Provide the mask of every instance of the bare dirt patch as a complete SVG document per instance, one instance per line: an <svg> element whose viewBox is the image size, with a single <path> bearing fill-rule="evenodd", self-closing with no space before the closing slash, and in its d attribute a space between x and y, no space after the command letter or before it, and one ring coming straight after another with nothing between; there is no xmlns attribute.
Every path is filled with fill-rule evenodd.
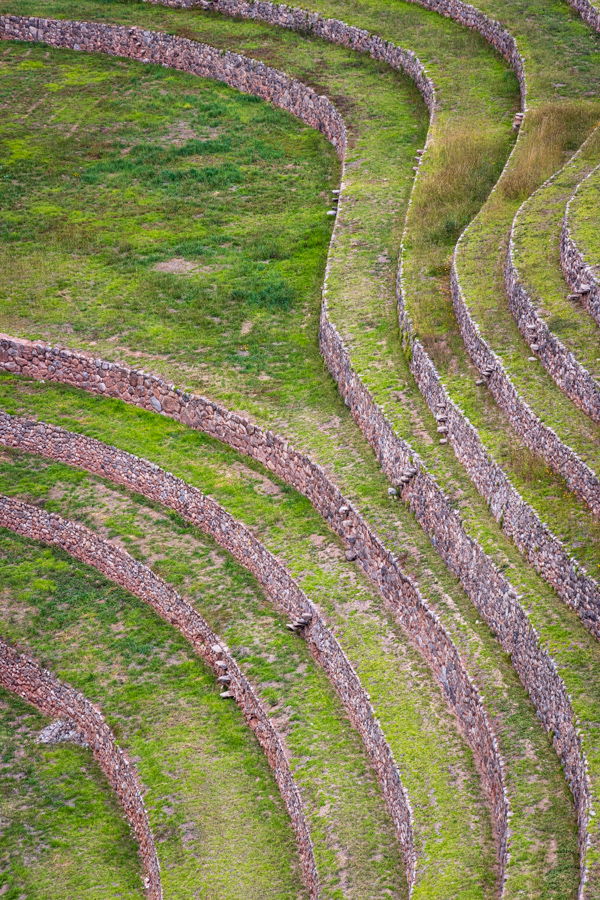
<svg viewBox="0 0 600 900"><path fill-rule="evenodd" d="M175 257L171 259L158 263L153 266L153 270L166 273L187 275L197 273L199 270L197 264L180 257Z"/></svg>

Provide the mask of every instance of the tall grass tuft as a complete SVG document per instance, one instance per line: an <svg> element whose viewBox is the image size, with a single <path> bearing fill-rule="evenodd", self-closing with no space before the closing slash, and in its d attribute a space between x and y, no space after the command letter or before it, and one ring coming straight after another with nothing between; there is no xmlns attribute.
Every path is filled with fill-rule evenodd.
<svg viewBox="0 0 600 900"><path fill-rule="evenodd" d="M509 169L501 182L502 198L511 201L523 201L566 162L568 158L581 144L593 126L597 124L598 108L597 104L589 101L552 101L541 105L528 113L522 147L513 168Z"/></svg>
<svg viewBox="0 0 600 900"><path fill-rule="evenodd" d="M438 245L453 245L461 232L484 201L500 173L502 161L506 156L506 135L475 132L470 125L466 124L455 129L437 133L425 164L426 176L422 182L419 206L424 212L431 242Z"/></svg>

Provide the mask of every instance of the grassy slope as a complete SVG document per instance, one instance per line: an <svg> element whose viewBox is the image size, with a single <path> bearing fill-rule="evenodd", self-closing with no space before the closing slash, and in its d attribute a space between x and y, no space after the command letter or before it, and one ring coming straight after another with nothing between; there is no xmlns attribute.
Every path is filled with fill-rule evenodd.
<svg viewBox="0 0 600 900"><path fill-rule="evenodd" d="M569 223L573 236L587 263L591 266L599 267L600 251L598 237L597 219L599 204L599 183L600 173L596 170L579 190L570 207Z"/></svg>
<svg viewBox="0 0 600 900"><path fill-rule="evenodd" d="M1 875L0 882L5 900L13 900L25 896L34 900L62 900L66 895L97 900L116 896L143 899L142 876L136 845L117 799L89 750L66 744L50 746L36 743L37 734L51 721L7 691L0 690L0 744L0 812L3 828L0 844Z"/></svg>
<svg viewBox="0 0 600 900"><path fill-rule="evenodd" d="M63 466L44 463L37 459L13 454L3 460L0 483L3 493L18 494L84 524L120 545L180 589L225 640L255 685L286 743L309 818L324 897L366 897L375 885L378 891L395 898L406 896L403 866L392 823L358 734L352 729L329 683L308 653L305 643L287 631L285 617L275 614L254 582L231 558L197 530L184 525L178 518L97 480Z"/></svg>
<svg viewBox="0 0 600 900"><path fill-rule="evenodd" d="M591 32L565 4L530 4L531 18L519 17L509 4L484 4L485 9L494 13L513 31L524 51L529 72L529 105L533 108L525 124L522 139L498 190L490 200L469 232L459 259L459 268L470 307L481 326L483 335L500 355L523 396L544 419L594 467L598 459L598 430L561 393L538 364L528 361L529 351L510 315L503 290L502 265L510 222L520 203L562 164L581 143L598 118L600 107L592 97L597 93L600 80L599 38ZM453 376L452 387L477 425L481 423L481 401L471 379L462 384ZM491 444L498 454L508 455L509 432L504 428ZM547 517L551 526L560 530L566 518L560 503L556 503L552 515Z"/></svg>
<svg viewBox="0 0 600 900"><path fill-rule="evenodd" d="M472 841L465 840L466 835L471 833L474 827L476 833L480 826L476 824L472 814L469 809L474 799L468 795L473 793L473 789L470 785L464 795L466 807L461 814L464 822L464 826L459 826L456 819L454 775L452 779L452 787L444 788L443 783L447 776L441 775L440 791L447 799L438 801L448 809L448 817L447 836L441 843L437 835L434 839L436 825L439 829L439 810L437 811L435 823L433 819L433 812L430 807L429 801L425 798L424 805L426 811L424 816L423 831L423 842L429 841L438 845L432 849L438 862L436 867L432 866L427 874L423 876L424 880L423 890L428 890L431 882L439 882L439 878L448 878L452 884L463 883L464 889L468 894L471 890L475 891L474 896L478 896L481 889L485 891L484 886L486 879L482 874L482 866L489 869L491 848L489 844L489 838L487 818L487 814L483 813L482 819L483 829L482 835L476 842L475 846L479 845L486 848L483 854L484 863L482 864L479 857L479 850L474 857ZM389 684L395 677L392 667L397 666L394 649L390 655L389 651L387 664L380 663L378 667L377 679L382 691L389 689ZM471 785L473 778L472 765L467 756L464 761L457 761L453 763L451 768L456 771L461 770L466 784ZM169 114L175 105L175 115L186 115L180 111L186 106L181 102L178 107L174 102L173 97L167 95L164 100L153 98L153 102L163 102L163 111L168 110ZM239 103L245 111L248 106L247 101L241 101L236 97L235 93L217 86L215 90L218 96L231 98L231 103ZM243 219L237 246L242 245L242 250L249 242L252 250L254 249L252 241L248 241L243 225L247 219ZM420 700L415 693L414 700L408 702L408 716L414 715L419 706ZM182 78L187 90L197 89L199 83L196 79ZM327 244L327 231L323 228L320 243L321 251L321 263L323 258L323 253ZM259 113L263 120L269 118L269 111L260 105L256 107L252 103L251 108L259 109ZM398 729L399 718L392 703L393 714L389 714L390 721L394 721L394 728ZM236 151L239 155L240 149L245 152L238 132L235 142ZM288 186L284 182L276 184L279 200L282 192ZM421 672L421 682L430 681L430 677L420 664ZM290 242L292 249L296 249L298 241L298 233L292 235ZM438 739L434 738L431 748L425 753L433 759L434 754L433 747ZM93 66L93 61L89 58L81 61L81 66ZM289 152L290 157L296 159L294 152L298 155L301 151L298 146ZM153 73L157 71L162 84L165 80L165 73L161 70L152 70ZM371 77L376 86L380 77L376 69ZM188 329L193 335L196 343L198 340L198 328ZM269 333L270 342L269 347L276 346L274 335ZM469 864L459 861L464 853L468 854ZM202 248L194 248L195 258L201 257ZM289 321L286 317L282 315L285 328L290 331ZM288 219L296 226L296 222L294 218L295 212L295 207ZM281 221L275 221L273 230L281 230ZM252 309L252 303L244 303L245 308L244 313L248 316L248 308ZM267 316L267 328L272 325L275 318L272 314L270 320ZM221 115L226 124L223 128L223 131L229 123L226 117L226 111ZM293 123L292 129L297 129L306 132L299 124ZM253 198L256 205L261 206L261 196ZM320 209L321 221L325 222L323 204ZM116 66L113 61L101 61L106 65ZM294 263L298 267L302 264L302 260L295 259ZM463 751L454 749L451 751L455 756ZM355 75L351 82L354 87L357 83L357 79ZM62 54L63 57L78 58L74 55ZM147 277L148 267L143 268L144 277ZM378 635L374 640L383 641L383 637ZM400 80L393 76L391 78L392 83ZM419 698L424 686L420 683ZM167 256L171 256L174 251L170 248ZM380 625L380 620L376 620L375 629ZM342 62L347 58L347 54L342 54ZM407 88L409 92L414 92L410 84ZM186 103L189 99L191 93L186 93ZM448 858L449 863L443 863L444 856ZM177 80L179 76L174 76L175 85L179 83ZM464 874L468 869L471 873L469 877ZM143 127L147 127L147 122L145 118ZM279 114L280 121L286 118ZM203 221L200 225L204 228L206 223ZM213 87L207 84L207 90ZM304 176L309 185L308 176ZM298 318L298 311L296 310L296 321ZM433 781L440 780L439 778L434 777ZM71 110L75 107L72 101ZM407 710L405 709L403 715L406 716ZM166 76L173 77L170 72ZM479 818L479 810L475 815ZM251 122L250 127L257 123ZM147 193L143 197L147 200ZM412 711L409 710L412 702ZM212 360L216 366L217 361ZM19 48L22 53L24 48ZM304 275L306 269L302 269ZM224 301L221 296L220 302ZM436 694L438 689L434 689ZM477 885L481 883L481 888ZM295 246L294 239L297 241Z"/></svg>
<svg viewBox="0 0 600 900"><path fill-rule="evenodd" d="M551 330L575 356L596 378L600 380L600 338L597 324L578 301L568 300L570 289L565 282L560 263L560 237L565 208L579 182L600 163L600 132L594 131L577 157L549 184L533 196L520 211L514 233L516 260L521 278L540 314ZM595 232L594 218L588 221L589 232Z"/></svg>
<svg viewBox="0 0 600 900"><path fill-rule="evenodd" d="M1 536L0 575L5 602L1 611L4 636L17 642L101 707L121 743L134 759L146 790L145 800L158 850L165 894L172 898L206 894L208 884L223 897L304 897L299 877L294 836L267 761L236 706L221 701L213 674L194 656L186 642L142 603L61 553L4 532ZM82 862L82 868L95 865L92 857Z"/></svg>
<svg viewBox="0 0 600 900"><path fill-rule="evenodd" d="M450 838L457 840L451 820L459 814L461 808L447 807L450 819L446 821L444 785L434 761L450 738L446 711L435 704L435 695L427 690L427 705L419 701L427 687L427 678L358 569L346 563L339 543L304 499L262 472L261 468L204 436L168 420L109 401L80 395L77 391L2 378L1 405L8 410L41 417L90 434L158 462L208 492L257 533L269 549L283 559L313 600L319 603L371 695L377 713L401 766L402 776L416 805L416 821L423 828L441 822L443 834L448 823ZM422 552L425 541L402 532L404 559L410 569L436 588L437 605L454 624L454 634L486 694L488 707L493 711L502 749L510 763L507 774L513 811L513 868L539 896L567 897L575 890L577 871L574 825L569 812L570 803L552 747L536 725L536 718L508 661L438 562L431 572ZM443 739L438 750L427 745L430 739L436 742L436 732ZM465 771L457 755L451 772ZM453 790L458 790L464 775L456 782L452 774ZM409 700L414 690L418 703ZM424 889L422 896L437 896ZM390 505L391 518L398 507ZM436 855L445 848L434 847Z"/></svg>
<svg viewBox="0 0 600 900"><path fill-rule="evenodd" d="M347 725L325 679L315 667L302 641L285 630L285 621L253 596L231 560L196 530L130 496L65 467L13 454L3 462L0 487L4 492L19 493L86 524L125 545L129 551L180 587L228 642L265 700L290 749L292 763L308 809L325 896L368 897L373 885L399 896L398 861L393 830L386 814L381 815L382 800L356 734ZM367 656L361 668L368 673L378 640L388 644L387 654L378 652L378 675L368 689L386 716L386 725L403 768L408 771L419 841L440 844L434 851L423 847L427 859L440 870L452 860L453 873L440 881L440 871L422 881L416 896L436 896L441 884L454 891L461 885L464 896L480 896L474 882L483 876L475 847L482 851L477 822L467 810L474 805L484 822L487 818L469 760L465 757L451 721L436 690L432 690L418 656L363 608L370 600L368 590L356 583L347 585L345 615L353 620L348 627L350 642L360 640ZM469 829L473 844L468 855L456 847L452 829L460 822ZM384 678L397 699L385 705L381 699ZM334 566L337 554L325 548L324 570ZM208 583L206 569L212 569L219 580ZM426 712L418 710L427 695ZM337 616L334 629L342 624Z"/></svg>
<svg viewBox="0 0 600 900"><path fill-rule="evenodd" d="M450 23L438 20L417 10L398 7L401 11L394 19L394 9L386 6L383 17L378 22L378 30L384 30L382 24L385 19L385 35L405 41L411 37L414 45L420 36L424 45L429 40L429 52L426 45L417 47L424 58L432 54L435 41L441 58L440 42L446 55L449 50L449 46L453 41L459 44L458 57L462 51L463 58L476 50L478 55L478 66L474 66L472 79L464 78L464 70L460 70L461 77L453 82L441 65L430 64L438 82L442 83L447 96L453 96L452 87L457 93L456 104L461 110L463 133L465 119L483 121L492 128L490 146L483 147L487 154L483 169L478 171L479 179L483 175L491 186L503 157L506 153L511 111L514 105L514 78L507 74L506 67L491 55L478 36L462 32ZM308 408L306 403L299 409L284 408L284 417L278 411L279 405L276 394L282 395L281 371L278 375L277 391L268 391L268 407L265 401L259 410L249 404L257 397L255 392L244 390L243 405L258 414L284 424L288 433L293 434L297 442L316 448L321 459L331 462L336 467L338 479L355 494L362 495L363 507L368 507L374 520L381 525L388 519L385 529L391 535L388 508L376 500L375 488L378 481L372 477L372 463L368 467L370 477L366 477L366 472L363 465L364 453L356 439L347 427L347 420L337 402L331 396L328 386L319 383L319 407L334 409L337 418L320 432L307 433L306 422L314 424L316 404ZM384 260L377 260L384 273L375 272L377 286L388 281L382 293L389 290L402 217L400 205L395 205L391 210L390 223L384 222L377 240L384 244L383 253L379 253L380 245L368 248L367 261L375 259L374 249ZM197 33L208 40L208 21L213 32L228 32L228 44L232 43L233 26L216 19L207 19L198 16L174 17L160 11L156 18L143 20L157 22L178 23L179 27L194 27ZM412 430L411 439L420 433L426 443L431 440L431 423L420 420L419 401L414 391L414 386L407 385L407 393L400 397L407 412L406 420ZM381 185L381 178L385 173L383 167L383 155L378 158L372 154L377 142L371 122L369 129L364 128L358 139L355 152L361 159L364 146L370 151L368 176L374 175L380 180L378 191L386 190ZM498 544L492 545L504 564L513 564L512 550L495 535L495 527L484 519L484 539L490 530ZM470 644L474 655L479 636L463 620L458 631L463 631L462 640ZM544 595L545 588L523 567L524 571L516 576L536 593L540 592ZM416 540L414 526L404 512L396 507L395 516L401 520L406 533ZM366 24L367 13L364 6L353 8L353 20ZM254 43L246 39L254 55L258 55L257 48L264 57L266 41L259 42L255 37ZM442 611L450 626L456 630L456 613L447 606ZM411 161L408 155L417 146L422 145L422 131L420 140L408 145L405 160L406 167ZM423 560L427 559L426 570L433 556L432 552L421 543ZM393 185L397 197L406 183L400 176ZM505 734L509 747L512 741L518 742L517 736L508 729ZM209 379L211 393L216 394L220 389L214 378ZM236 26L236 34L249 33L249 26L243 24ZM430 28L414 27L410 33L410 21L421 24L428 21ZM106 16L114 20L119 9L113 4L109 15L103 10ZM274 38L270 37L268 60L275 60L272 48ZM172 372L183 371L168 360L168 370ZM342 452L350 437L353 453ZM167 367L162 359L153 363L153 368ZM506 116L498 127L492 127L500 114ZM333 444L330 439L334 427L339 443ZM353 472L360 460L360 482ZM465 477L458 474L456 484L462 486ZM363 207L373 223L372 208ZM393 315L393 300L388 306L387 315ZM389 144L381 141L381 146L388 154ZM287 58L285 68L293 71L293 66ZM257 29L253 34L268 33L266 29ZM68 14L68 7L62 3L59 8ZM184 376L188 382L192 376L187 369ZM393 20L398 34L391 32ZM469 202L480 202L481 197L477 196ZM237 388L243 382L238 373ZM481 675L483 679L490 678L490 672ZM469 503L468 493L463 498L463 502ZM215 34L211 32L210 41L215 42ZM141 22L142 11L135 11ZM313 405L315 392L309 396ZM21 4L20 9L32 8ZM427 590L429 581L425 580L424 584ZM473 620L469 612L465 618ZM373 179L368 188L373 190ZM299 388L296 394L302 396ZM248 384L244 379L244 388ZM521 565L517 558L516 565ZM462 596L459 602L464 603ZM327 11L335 11L328 7Z"/></svg>

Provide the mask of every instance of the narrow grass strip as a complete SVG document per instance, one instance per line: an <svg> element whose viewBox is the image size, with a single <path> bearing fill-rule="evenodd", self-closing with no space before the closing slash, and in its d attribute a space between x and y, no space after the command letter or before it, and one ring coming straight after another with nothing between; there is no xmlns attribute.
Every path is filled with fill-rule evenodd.
<svg viewBox="0 0 600 900"><path fill-rule="evenodd" d="M255 576L275 606L294 623L300 622L296 629L306 641L312 654L327 674L354 725L360 733L383 790L410 873L409 883L415 880L415 858L410 806L389 747L375 718L368 697L338 643L311 602L273 555L253 537L252 533L217 504L186 483L135 457L115 450L100 443L46 425L3 417L0 427L5 445L41 454L56 461L69 463L123 485L149 499L171 508L185 519L211 536Z"/></svg>
<svg viewBox="0 0 600 900"><path fill-rule="evenodd" d="M213 669L218 677L223 667L231 679L227 692L234 697L264 750L275 777L298 840L300 862L309 894L313 899L319 896L318 879L312 844L298 793L280 740L251 686L228 651L218 643L217 637L204 620L171 588L161 579L126 553L104 541L86 529L51 514L38 513L34 507L3 496L0 500L0 523L16 533L57 546L81 561L92 566L125 589L130 590L147 602L166 621L178 628L195 650Z"/></svg>
<svg viewBox="0 0 600 900"><path fill-rule="evenodd" d="M560 389L595 421L600 420L600 388L597 381L600 376L600 338L596 326L583 311L575 296L568 296L560 265L561 232L566 206L577 184L591 172L600 161L600 135L597 128L567 165L540 188L520 207L512 223L505 279L511 311L524 338Z"/></svg>

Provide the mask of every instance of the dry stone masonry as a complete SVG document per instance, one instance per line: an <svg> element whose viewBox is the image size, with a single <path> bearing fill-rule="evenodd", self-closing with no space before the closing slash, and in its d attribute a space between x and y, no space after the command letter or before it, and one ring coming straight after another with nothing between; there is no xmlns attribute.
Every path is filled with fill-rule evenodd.
<svg viewBox="0 0 600 900"><path fill-rule="evenodd" d="M574 8L581 16L585 22L591 26L595 30L600 32L600 8L599 8L587 0L567 0L570 6Z"/></svg>
<svg viewBox="0 0 600 900"><path fill-rule="evenodd" d="M396 557L388 551L321 468L304 455L292 449L284 439L260 428L244 418L204 398L175 389L156 377L105 360L94 360L84 355L2 335L0 342L0 369L44 380L70 384L102 395L115 397L151 411L160 412L205 432L257 460L306 496L346 544L348 559L355 559L375 584L400 623L418 647L441 684L445 697L454 710L481 770L484 786L491 799L492 815L498 837L502 860L506 859L508 808L504 787L503 765L495 737L483 706L455 646L412 582L403 572Z"/></svg>
<svg viewBox="0 0 600 900"><path fill-rule="evenodd" d="M108 578L146 602L166 621L180 630L199 656L214 670L217 677L229 676L226 693L234 698L263 749L273 772L297 837L302 872L311 897L315 900L319 897L318 880L312 844L301 803L282 744L264 708L236 662L205 621L176 591L155 574L124 551L77 523L72 523L15 499L0 495L0 526L31 539L59 547L74 557L98 570Z"/></svg>
<svg viewBox="0 0 600 900"><path fill-rule="evenodd" d="M476 755L490 796L500 843L500 860L505 866L507 843L507 807L500 756L485 713L452 642L393 558L317 466L290 449L286 442L208 401L173 390L155 378L128 370L115 392L114 373L125 369L100 360L73 367L74 353L37 347L31 355L21 351L26 342L7 341L5 364L9 370L60 381L121 398L178 418L193 427L199 427L254 457L304 493L347 543L349 557L355 557L373 580L434 669ZM514 591L464 529L433 480L423 472L405 442L388 440L391 429L351 368L346 352L325 311L321 324L321 343L333 375L347 366L348 376L342 392L363 429L379 445L378 456L389 456L386 472L392 467L400 489L443 556L459 577L490 625L496 630L537 706L542 722L552 733L576 801L580 830L583 884L589 800L585 762L574 726L571 702L551 660L539 649L536 635L525 616ZM521 81L523 109L525 104L525 73L513 39L501 26L464 3L439 3L422 3L482 32L513 64ZM62 23L4 17L0 21L6 37L41 41L40 22L55 32L56 45L75 47L74 32L67 37L74 43L63 44ZM315 117L343 160L346 133L328 117ZM420 360L426 369L428 363L442 396L441 416L450 405L429 358ZM86 25L87 49L101 49L92 30L110 27ZM425 98L433 112L434 90L415 57L411 57L430 89ZM144 42L153 44L148 32L122 28L132 42L144 33ZM218 77L236 86L252 84L252 79L227 79L217 64ZM300 102L296 108L278 103L310 123ZM145 51L139 43L134 47L124 41L128 56ZM280 94L264 90L259 95L276 102ZM253 3L283 15L287 8ZM343 23L335 23L343 37L340 43L349 41ZM107 52L117 52L110 32ZM157 54L147 53L140 58L155 62ZM463 427L472 428L454 406ZM370 34L356 30L364 36L366 53ZM209 75L198 67L197 74ZM77 23L65 23L75 29Z"/></svg>
<svg viewBox="0 0 600 900"><path fill-rule="evenodd" d="M415 881L415 856L410 806L389 746L377 721L367 695L343 651L316 608L289 574L284 565L263 546L247 527L236 520L220 505L197 489L151 463L98 441L45 423L29 421L0 412L0 444L81 468L126 487L171 509L212 537L257 579L274 605L290 617L293 628L305 639L314 657L324 669L343 702L351 722L361 735L390 809L407 866L409 885Z"/></svg>
<svg viewBox="0 0 600 900"><path fill-rule="evenodd" d="M154 843L142 797L141 787L134 768L124 751L119 747L111 730L98 709L81 694L68 685L59 681L48 671L42 668L30 658L18 652L0 638L0 684L6 689L22 698L46 715L67 719L78 733L78 741L90 747L121 803L131 828L138 840L145 874L144 883L149 900L163 900L159 864Z"/></svg>
<svg viewBox="0 0 600 900"><path fill-rule="evenodd" d="M501 361L481 336L479 327L473 319L467 306L457 273L456 264L452 270L452 295L455 312L465 346L473 362L482 374L492 395L526 445L546 462L554 472L564 478L569 489L587 504L594 516L600 517L600 483L596 475L582 459L548 426L543 424L519 394Z"/></svg>
<svg viewBox="0 0 600 900"><path fill-rule="evenodd" d="M537 355L545 368L559 387L573 402L596 422L600 422L600 387L591 374L551 331L546 323L538 314L536 308L520 278L515 260L513 236L518 218L518 212L512 225L505 271L505 284L511 311L520 330L532 351Z"/></svg>
<svg viewBox="0 0 600 900"><path fill-rule="evenodd" d="M598 266L587 263L583 254L578 247L569 228L569 217L571 201L575 198L580 187L590 177L598 178L600 167L597 167L583 179L567 205L562 227L560 249L561 265L565 279L571 291L577 296L584 307L600 326L600 272ZM599 27L600 31L600 11L599 14Z"/></svg>
<svg viewBox="0 0 600 900"><path fill-rule="evenodd" d="M137 28L91 23L2 15L0 19L0 39L40 41L55 47L61 47L132 58L143 62L167 66L200 76L221 81L243 92L258 96L291 113L325 135L342 159L346 149L346 129L342 118L331 102L305 85L262 63L228 51L222 51L194 41L166 34L148 31Z"/></svg>
<svg viewBox="0 0 600 900"><path fill-rule="evenodd" d="M402 48L367 31L331 18L324 18L317 13L300 8L258 0L144 0L149 3L177 8L198 8L210 11L217 11L225 15L256 20L266 24L312 35L331 43L337 44L368 55L406 73L416 84L431 113L435 108L435 89L422 64L412 51Z"/></svg>

